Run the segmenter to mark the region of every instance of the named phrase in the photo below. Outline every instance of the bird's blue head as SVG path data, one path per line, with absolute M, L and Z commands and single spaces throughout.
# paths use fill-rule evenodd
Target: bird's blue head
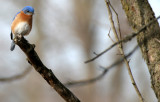
M 34 13 L 34 8 L 30 6 L 25 6 L 22 10 L 25 14 L 29 15 L 33 15 Z

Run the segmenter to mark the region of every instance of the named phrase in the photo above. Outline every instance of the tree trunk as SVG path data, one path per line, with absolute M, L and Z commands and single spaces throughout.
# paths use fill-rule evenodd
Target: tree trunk
M 150 26 L 146 29 L 139 35 L 137 36 L 137 40 L 142 52 L 143 57 L 145 60 L 148 66 L 149 71 L 151 76 L 151 81 L 152 87 L 157 97 L 159 102 L 160 102 L 160 61 L 159 63 L 160 57 L 160 43 L 156 40 L 159 39 L 160 39 L 160 32 L 158 22 L 156 22 Z M 137 31 L 143 26 L 147 24 L 152 20 L 156 18 L 155 17 L 154 13 L 151 8 L 147 0 L 121 0 L 121 1 L 123 8 L 124 9 L 127 16 L 129 22 L 132 27 L 135 31 Z

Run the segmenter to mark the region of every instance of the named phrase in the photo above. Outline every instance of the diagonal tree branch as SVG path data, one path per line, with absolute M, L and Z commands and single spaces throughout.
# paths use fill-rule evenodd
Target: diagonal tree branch
M 93 61 L 101 56 L 105 53 L 109 51 L 111 49 L 117 45 L 121 43 L 123 43 L 127 42 L 131 40 L 138 35 L 148 27 L 155 22 L 160 18 L 160 16 L 158 16 L 158 17 L 154 19 L 147 24 L 141 27 L 138 31 L 131 34 L 130 34 L 124 38 L 116 42 L 100 53 L 98 54 L 94 57 L 86 61 L 85 62 L 85 63 L 89 63 L 89 62 Z
M 119 39 L 122 39 L 121 36 L 120 26 L 119 22 L 118 15 L 110 3 L 110 1 L 108 0 L 106 0 L 106 4 L 108 11 L 109 17 L 111 24 L 112 29 L 114 34 L 117 41 L 119 41 Z M 124 59 L 124 61 L 127 67 L 128 72 L 132 83 L 139 97 L 140 101 L 140 102 L 144 102 L 144 100 L 141 94 L 135 81 L 133 75 L 131 71 L 131 69 L 129 65 L 129 60 L 128 62 L 126 57 L 125 59 L 124 51 L 123 50 L 123 46 L 121 42 L 119 45 L 118 43 L 118 47 L 120 52 Z M 118 33 L 117 33 L 115 25 L 113 20 L 112 13 L 110 7 L 111 7 L 116 14 L 117 16 L 118 30 L 120 37 L 121 38 L 118 38 Z
M 64 85 L 68 87 L 77 86 L 90 84 L 97 81 L 101 81 L 99 80 L 102 79 L 107 73 L 110 69 L 115 68 L 116 65 L 117 67 L 117 65 L 122 63 L 124 60 L 124 59 L 129 57 L 139 48 L 138 45 L 134 47 L 132 51 L 131 51 L 126 55 L 124 55 L 126 56 L 122 58 L 113 63 L 107 67 L 103 67 L 103 72 L 98 76 L 94 78 L 87 80 L 76 81 L 70 82 L 65 83 Z
M 22 37 L 21 39 L 17 38 L 15 39 L 19 39 L 15 42 L 17 44 L 26 55 L 28 59 L 28 60 L 30 63 L 41 76 L 47 81 L 50 86 L 54 88 L 61 97 L 63 97 L 63 99 L 67 102 L 80 102 L 80 100 L 68 89 L 59 81 L 50 69 L 49 69 L 43 64 L 38 55 L 35 51 L 35 49 L 34 51 L 35 45 L 33 45 L 29 44 L 27 40 Z
M 88 80 L 84 80 L 78 81 L 68 82 L 64 84 L 66 87 L 79 86 L 86 85 L 100 80 L 105 76 L 108 71 L 108 69 L 104 69 L 104 70 L 101 74 L 94 78 Z

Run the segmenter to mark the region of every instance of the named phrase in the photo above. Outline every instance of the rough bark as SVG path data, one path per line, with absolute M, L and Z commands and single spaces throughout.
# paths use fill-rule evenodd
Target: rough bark
M 160 43 L 156 41 L 158 40 L 156 39 L 160 39 L 160 32 L 158 22 L 156 22 L 150 26 L 139 35 L 138 34 L 137 39 L 139 46 L 140 46 L 143 57 L 145 60 L 147 64 L 151 77 L 151 81 L 152 87 L 159 101 L 160 102 L 160 65 L 160 61 L 159 63 L 160 57 L 160 50 L 159 52 L 160 47 Z M 155 17 L 154 13 L 151 8 L 147 0 L 121 0 L 121 1 L 123 8 L 124 9 L 127 16 L 129 22 L 132 27 L 135 31 L 137 31 L 143 26 L 147 24 L 152 20 L 156 18 Z
M 22 36 L 22 38 L 17 40 L 16 43 L 26 55 L 29 62 L 42 77 L 47 81 L 49 85 L 53 87 L 60 96 L 64 98 L 63 99 L 67 102 L 80 102 L 80 100 L 68 89 L 59 81 L 50 69 L 49 69 L 43 64 L 38 55 L 35 51 L 34 49 L 35 45 L 33 45 L 29 44 L 27 40 L 25 40 Z

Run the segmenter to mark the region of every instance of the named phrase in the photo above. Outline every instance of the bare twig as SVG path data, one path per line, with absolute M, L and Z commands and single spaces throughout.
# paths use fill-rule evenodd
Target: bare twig
M 27 40 L 22 37 L 21 39 L 17 40 L 16 44 L 17 44 L 26 55 L 28 59 L 28 60 L 35 69 L 48 83 L 48 84 L 54 88 L 61 97 L 63 97 L 63 99 L 67 102 L 80 102 L 78 98 L 68 89 L 59 81 L 50 69 L 49 69 L 43 64 L 38 55 L 35 51 L 34 49 L 35 45 L 33 45 L 29 44 Z
M 114 44 L 115 41 L 111 38 L 110 34 L 111 28 L 109 30 L 108 36 Z
M 118 42 L 121 38 L 122 40 L 122 36 L 121 32 L 119 19 L 118 14 L 115 10 L 111 4 L 110 5 L 110 6 L 116 15 L 117 22 L 118 28 L 119 37 Z M 106 0 L 106 2 L 107 2 L 107 1 Z M 110 2 L 110 1 L 109 0 L 109 2 Z M 118 37 L 118 34 L 117 35 Z
M 22 78 L 28 74 L 31 70 L 32 69 L 30 65 L 27 69 L 26 67 L 26 70 L 22 73 L 18 75 L 13 76 L 6 78 L 0 78 L 0 82 L 9 82 L 17 80 Z
M 69 87 L 73 86 L 86 85 L 90 84 L 97 81 L 101 81 L 99 80 L 102 79 L 110 69 L 114 68 L 116 65 L 121 64 L 124 60 L 124 59 L 129 57 L 138 49 L 138 45 L 136 46 L 135 46 L 133 50 L 130 52 L 124 57 L 118 60 L 109 66 L 105 68 L 103 66 L 104 71 L 102 72 L 103 73 L 98 76 L 94 78 L 87 80 L 78 81 L 68 82 L 64 84 L 65 86 Z
M 129 65 L 129 63 L 125 57 L 122 44 L 121 42 L 119 45 L 118 43 L 119 50 L 123 57 L 124 57 L 124 61 L 127 67 L 128 72 L 133 85 L 139 97 L 140 101 L 140 102 L 144 102 L 144 100 L 138 88 L 136 83 L 132 74 L 131 69 Z M 112 15 L 112 13 L 110 7 L 111 7 L 116 14 L 117 16 L 117 20 L 119 31 L 118 29 L 120 35 L 121 30 L 120 32 L 120 26 L 119 22 L 118 15 L 114 9 L 111 5 L 109 0 L 106 0 L 106 4 L 108 11 L 109 17 L 111 24 L 112 29 L 114 33 L 116 40 L 119 41 L 118 35 L 116 30 Z
M 100 53 L 98 54 L 94 57 L 86 61 L 85 62 L 85 63 L 89 63 L 89 62 L 93 61 L 108 51 L 117 45 L 121 43 L 123 43 L 127 42 L 131 40 L 136 36 L 140 34 L 140 32 L 144 31 L 144 30 L 156 21 L 160 18 L 160 16 L 159 16 L 155 19 L 154 19 L 151 21 L 146 25 L 139 29 L 138 31 L 131 34 L 130 34 L 124 38 L 120 40 L 117 42 L 116 42 Z
M 105 76 L 108 71 L 108 69 L 104 69 L 104 71 L 102 72 L 103 73 L 98 76 L 94 78 L 87 80 L 78 81 L 68 82 L 65 84 L 63 84 L 67 87 L 78 86 L 86 85 L 97 81 L 101 79 Z

